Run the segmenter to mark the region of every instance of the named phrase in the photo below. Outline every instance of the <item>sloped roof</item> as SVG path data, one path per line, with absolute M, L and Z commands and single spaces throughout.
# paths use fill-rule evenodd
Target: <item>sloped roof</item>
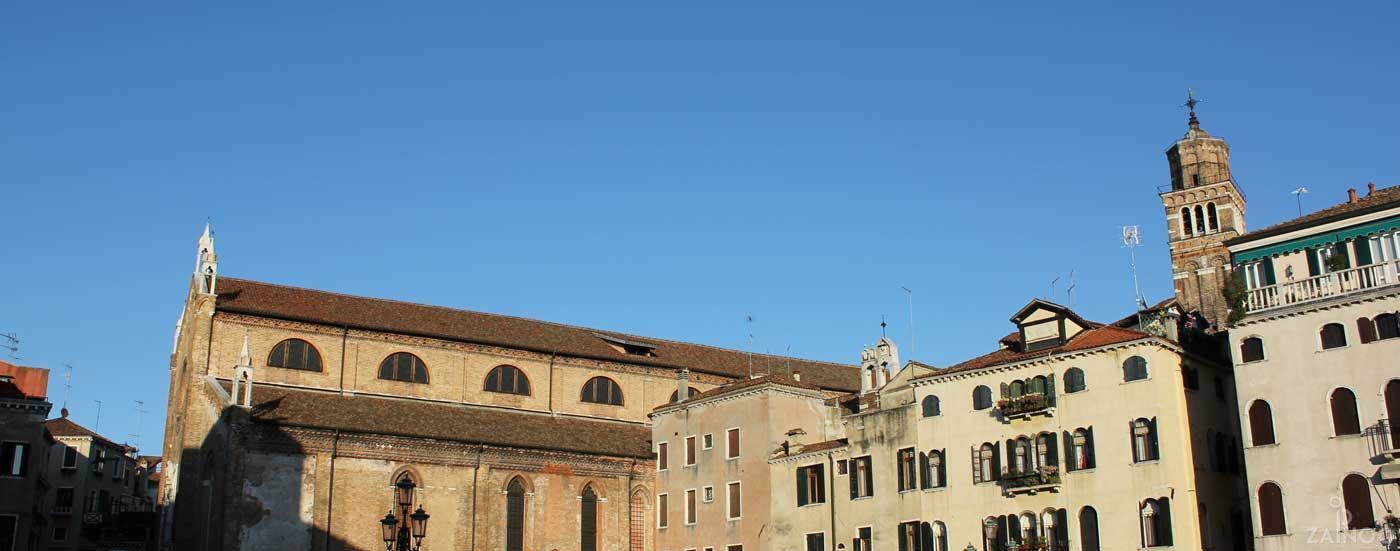
M 290 426 L 368 434 L 382 434 L 528 449 L 547 450 L 646 459 L 653 458 L 650 429 L 640 424 L 572 417 L 470 405 L 439 403 L 420 400 L 359 395 L 347 396 L 331 391 L 257 385 L 250 414 L 255 422 L 284 426 Z
M 106 445 L 112 447 L 124 449 L 135 449 L 123 444 L 118 444 L 95 432 L 72 421 L 66 417 L 50 419 L 45 421 L 45 425 L 49 432 L 55 437 L 88 437 Z
M 822 391 L 822 388 L 807 382 L 797 380 L 782 374 L 775 373 L 742 380 L 717 387 L 693 395 L 685 402 L 689 402 L 731 394 L 745 389 L 767 384 L 775 384 L 816 391 Z M 676 405 L 674 402 L 657 406 L 654 410 L 670 407 Z
M 1097 325 L 1079 333 L 1061 345 L 1056 347 L 1026 352 L 1020 351 L 1013 348 L 1002 349 L 938 370 L 934 373 L 917 377 L 920 379 L 1004 365 L 1057 354 L 1091 349 L 1109 345 L 1135 341 L 1152 337 L 1148 333 L 1110 325 Z
M 1225 244 L 1230 246 L 1334 221 L 1378 210 L 1400 206 L 1400 185 L 1384 188 L 1380 188 L 1363 196 L 1359 196 L 1356 202 L 1345 202 L 1299 217 L 1276 224 L 1227 240 Z
M 217 310 L 222 311 L 387 332 L 422 336 L 593 359 L 615 361 L 673 370 L 687 368 L 696 372 L 735 378 L 747 377 L 751 365 L 778 365 L 801 373 L 805 381 L 829 390 L 850 391 L 858 388 L 858 369 L 851 365 L 749 353 L 742 351 L 631 335 L 524 318 L 381 299 L 362 297 L 231 278 L 221 278 L 218 287 Z M 629 354 L 609 345 L 606 339 L 616 339 L 653 346 L 654 357 Z

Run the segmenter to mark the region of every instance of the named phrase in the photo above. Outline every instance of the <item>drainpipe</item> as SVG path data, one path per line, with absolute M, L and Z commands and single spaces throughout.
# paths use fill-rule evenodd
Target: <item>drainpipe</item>
M 827 503 L 830 515 L 830 529 L 832 544 L 832 549 L 840 541 L 836 534 L 835 493 L 835 478 L 834 459 L 831 453 L 827 453 L 828 465 L 828 486 Z
M 332 511 L 333 505 L 335 460 L 338 453 L 338 441 L 341 434 L 338 428 L 333 433 L 332 448 L 330 455 L 327 504 L 324 541 L 323 549 L 329 551 L 332 537 Z

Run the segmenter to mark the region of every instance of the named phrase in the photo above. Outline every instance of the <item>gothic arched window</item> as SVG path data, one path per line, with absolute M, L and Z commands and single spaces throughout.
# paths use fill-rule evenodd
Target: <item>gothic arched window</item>
M 941 414 L 939 399 L 933 395 L 924 397 L 921 403 L 921 413 L 923 417 L 934 417 Z
M 422 360 L 413 354 L 406 352 L 397 352 L 385 358 L 380 365 L 378 377 L 382 379 L 416 383 L 428 383 L 428 370 Z
M 1346 435 L 1356 435 L 1361 433 L 1360 424 L 1355 395 L 1351 390 L 1344 387 L 1334 390 L 1331 396 L 1330 403 L 1335 435 L 1339 436 Z
M 596 551 L 598 536 L 598 520 L 597 516 L 598 497 L 591 484 L 585 487 L 580 498 L 581 505 L 580 516 L 580 532 L 581 542 L 580 547 L 581 551 Z
M 641 489 L 637 489 L 632 494 L 629 517 L 630 527 L 629 537 L 630 541 L 629 551 L 645 551 L 646 535 L 648 530 L 646 509 L 647 505 L 647 492 Z
M 1207 213 L 1208 229 L 1213 232 L 1215 231 L 1219 231 L 1218 216 L 1216 206 L 1213 202 L 1207 204 Z
M 274 346 L 268 356 L 267 365 L 273 367 L 320 372 L 323 368 L 320 354 L 309 342 L 294 338 L 284 340 Z
M 1260 519 L 1261 534 L 1266 536 L 1286 534 L 1286 522 L 1282 495 L 1279 486 L 1272 482 L 1266 482 L 1258 489 L 1258 504 Z
M 525 499 L 525 486 L 520 478 L 516 477 L 510 481 L 507 488 L 506 519 L 506 551 L 523 551 Z
M 531 390 L 529 380 L 523 371 L 511 365 L 501 365 L 492 369 L 485 378 L 484 391 L 530 396 Z
M 1080 368 L 1072 367 L 1065 372 L 1064 378 L 1065 392 L 1068 393 L 1080 392 L 1086 389 L 1086 384 L 1084 372 Z
M 1206 233 L 1206 223 L 1202 205 L 1197 205 L 1195 208 L 1195 221 L 1196 233 Z
M 1276 443 L 1275 438 L 1272 419 L 1271 407 L 1265 400 L 1257 400 L 1250 406 L 1248 414 L 1252 442 L 1252 446 L 1270 445 Z
M 588 380 L 583 386 L 581 394 L 581 401 L 586 402 L 620 406 L 623 405 L 623 394 L 617 383 L 606 377 L 598 376 Z
M 1192 235 L 1194 230 L 1190 207 L 1184 207 L 1181 211 L 1181 226 L 1183 230 L 1183 235 L 1188 236 Z
M 992 407 L 992 397 L 990 388 L 984 385 L 978 385 L 973 392 L 973 405 L 975 410 L 984 410 Z

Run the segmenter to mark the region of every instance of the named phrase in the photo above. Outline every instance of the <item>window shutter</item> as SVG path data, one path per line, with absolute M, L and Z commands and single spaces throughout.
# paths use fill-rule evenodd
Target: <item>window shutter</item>
M 797 503 L 799 507 L 809 503 L 807 472 L 808 467 L 800 467 L 796 469 Z
M 1264 283 L 1266 285 L 1272 285 L 1276 284 L 1275 276 L 1272 259 L 1267 257 L 1261 261 L 1263 271 Z
M 1055 406 L 1055 378 L 1053 374 L 1045 379 L 1045 395 L 1047 398 L 1048 405 L 1052 407 Z
M 1046 456 L 1050 466 L 1059 467 L 1059 457 L 1056 442 L 1052 434 L 1050 438 L 1043 438 L 1043 444 L 1047 447 Z
M 1138 462 L 1142 461 L 1137 443 L 1137 435 L 1135 429 L 1135 421 L 1129 421 L 1129 431 L 1131 448 L 1134 462 Z
M 916 551 L 908 549 L 908 543 L 905 532 L 907 528 L 905 524 L 903 523 L 897 525 L 897 533 L 898 547 L 899 551 Z
M 871 463 L 871 458 L 867 456 L 864 460 L 865 467 L 863 477 L 865 486 L 868 490 L 869 494 L 873 496 L 874 492 L 873 481 L 873 466 Z
M 922 551 L 935 551 L 933 530 L 930 523 L 925 522 L 920 524 L 920 546 Z
M 1369 239 L 1362 238 L 1353 241 L 1356 251 L 1356 266 L 1359 267 L 1373 264 L 1372 254 Z
M 856 464 L 857 459 L 851 459 L 848 463 L 848 478 L 850 494 L 850 499 L 855 500 L 858 496 L 858 470 Z
M 906 471 L 904 464 L 904 455 L 902 451 L 896 453 L 897 483 L 897 488 L 902 491 L 907 488 Z
M 1342 241 L 1334 244 L 1334 255 L 1340 255 L 1343 260 L 1343 268 L 1347 269 L 1352 267 L 1349 251 L 1346 241 Z
M 1357 325 L 1361 343 L 1364 344 L 1372 342 L 1376 340 L 1376 327 L 1374 322 L 1370 319 L 1365 317 L 1357 318 Z
M 826 503 L 825 491 L 826 483 L 825 485 L 824 466 L 819 464 L 810 468 L 815 469 L 816 475 L 816 495 L 813 501 L 820 503 Z
M 928 455 L 924 452 L 919 452 L 919 487 L 922 489 L 927 489 L 930 487 L 928 474 L 929 466 Z
M 1171 511 L 1170 502 L 1168 498 L 1164 497 L 1158 499 L 1158 504 L 1160 509 L 1157 517 L 1158 523 L 1158 537 L 1162 544 L 1166 546 L 1173 546 Z
M 973 446 L 971 449 L 973 479 L 974 483 L 982 482 L 985 479 L 981 467 L 982 465 L 980 456 L 980 452 L 977 446 Z
M 1001 458 L 1000 447 L 1000 442 L 998 442 L 993 444 L 993 454 L 991 464 L 992 473 L 986 473 L 987 480 L 998 480 L 1001 469 L 1000 456 Z
M 1010 397 L 1010 390 L 1008 384 L 1004 382 L 1000 384 L 1000 391 L 1001 399 L 1005 400 Z
M 1150 446 L 1149 451 L 1150 455 L 1150 459 L 1155 460 L 1160 458 L 1158 438 L 1160 437 L 1157 428 L 1157 418 L 1153 417 L 1149 422 L 1149 442 Z
M 1062 433 L 1063 448 L 1066 453 L 1066 459 L 1065 464 L 1067 472 L 1077 470 L 1077 453 L 1074 445 L 1072 432 L 1064 431 Z
M 1315 277 L 1321 274 L 1321 269 L 1317 251 L 1311 248 L 1308 248 L 1303 251 L 1306 253 L 1308 265 L 1309 277 Z

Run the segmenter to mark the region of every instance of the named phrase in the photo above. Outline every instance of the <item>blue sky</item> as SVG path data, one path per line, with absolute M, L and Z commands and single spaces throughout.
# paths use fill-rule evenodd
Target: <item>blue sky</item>
M 101 432 L 129 441 L 137 431 L 132 400 L 145 400 L 142 447 L 158 448 L 172 334 L 205 218 L 213 218 L 225 275 L 532 317 L 724 346 L 745 347 L 745 314 L 753 314 L 756 350 L 848 362 L 879 335 L 882 314 L 909 356 L 904 285 L 915 290 L 916 359 L 944 365 L 990 350 L 1017 308 L 1075 270 L 1077 311 L 1092 319 L 1113 320 L 1133 308 L 1128 255 L 1117 243 L 1120 224 L 1141 224 L 1144 244 L 1138 255 L 1143 288 L 1154 301 L 1171 292 L 1164 223 L 1156 188 L 1169 180 L 1163 151 L 1185 131 L 1184 90 L 1199 90 L 1203 126 L 1231 142 L 1235 176 L 1249 196 L 1248 225 L 1260 228 L 1297 213 L 1289 190 L 1306 184 L 1308 210 L 1341 201 L 1347 187 L 1400 184 L 1400 74 L 1395 2 L 1320 4 L 965 3 L 701 2 L 446 4 L 325 3 L 141 4 L 20 2 L 0 6 L 0 222 L 5 267 L 0 289 L 0 331 L 22 337 L 22 363 L 55 368 L 49 395 L 62 402 L 62 365 L 76 365 L 70 408 L 78 422 L 95 425 L 95 400 L 105 401 Z

